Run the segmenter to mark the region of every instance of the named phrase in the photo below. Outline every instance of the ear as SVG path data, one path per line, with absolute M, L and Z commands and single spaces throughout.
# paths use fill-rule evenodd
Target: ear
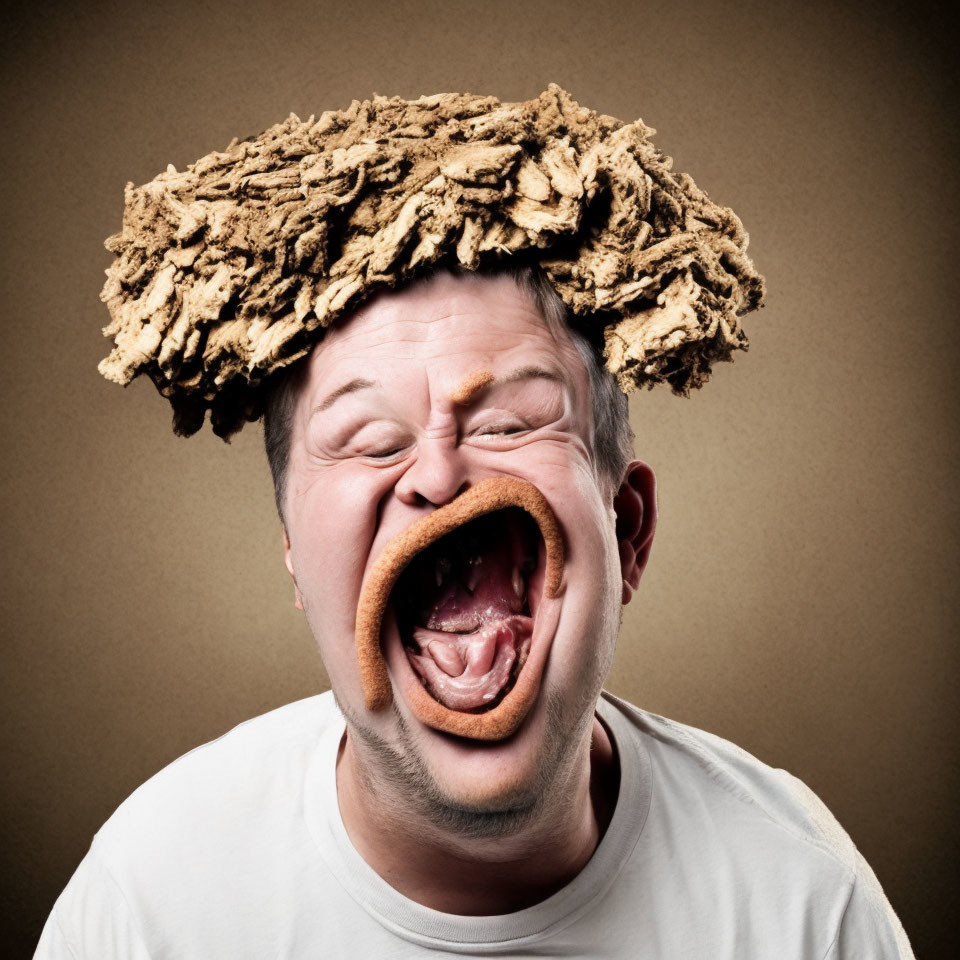
M 303 611 L 303 600 L 297 582 L 293 566 L 290 543 L 288 535 L 285 526 L 282 526 L 283 534 L 284 556 L 284 563 L 293 581 L 295 597 L 295 605 L 296 609 Z
M 632 461 L 627 467 L 622 484 L 615 495 L 613 504 L 616 517 L 616 534 L 618 542 L 623 582 L 622 604 L 629 603 L 638 585 L 649 556 L 657 518 L 655 474 L 648 465 L 639 461 Z

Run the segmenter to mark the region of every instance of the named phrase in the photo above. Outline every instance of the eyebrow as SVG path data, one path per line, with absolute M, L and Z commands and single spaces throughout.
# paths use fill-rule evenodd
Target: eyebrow
M 495 378 L 493 384 L 506 384 L 515 382 L 526 379 L 533 379 L 537 378 L 544 379 L 562 384 L 566 383 L 564 379 L 558 372 L 546 368 L 534 366 L 525 366 L 500 377 Z
M 313 409 L 312 414 L 324 411 L 328 409 L 338 400 L 344 396 L 368 388 L 378 386 L 380 383 L 364 378 L 356 378 L 333 391 L 320 403 Z
M 471 404 L 479 393 L 489 387 L 532 379 L 544 379 L 564 385 L 566 381 L 559 373 L 546 368 L 534 366 L 526 366 L 499 377 L 495 377 L 487 370 L 479 370 L 469 375 L 450 397 L 451 402 L 459 406 L 466 406 Z
M 562 384 L 566 382 L 559 373 L 545 368 L 533 366 L 525 366 L 493 380 L 491 385 L 508 384 L 527 379 L 544 379 Z M 311 415 L 327 410 L 342 397 L 348 394 L 381 385 L 377 382 L 364 378 L 355 378 L 333 391 L 314 407 Z

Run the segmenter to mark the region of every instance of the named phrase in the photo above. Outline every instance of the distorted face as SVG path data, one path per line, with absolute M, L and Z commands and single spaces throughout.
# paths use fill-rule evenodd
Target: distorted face
M 623 486 L 600 477 L 595 466 L 590 382 L 582 357 L 565 332 L 555 339 L 531 296 L 509 276 L 439 275 L 379 296 L 327 333 L 310 357 L 293 418 L 284 508 L 287 566 L 358 749 L 369 748 L 370 757 L 393 755 L 392 771 L 413 769 L 434 795 L 461 809 L 496 810 L 532 802 L 585 729 L 613 657 L 621 605 L 636 586 L 652 530 L 652 476 L 643 464 L 631 463 Z M 442 534 L 410 550 L 385 596 L 377 635 L 390 701 L 371 710 L 355 647 L 358 602 L 398 543 L 439 509 L 470 501 L 469 490 L 511 486 L 496 481 L 523 481 L 539 492 L 556 521 L 563 548 L 562 580 L 554 598 L 544 588 L 548 554 L 541 527 L 514 502 L 486 513 L 471 507 Z M 479 739 L 469 734 L 479 718 L 517 702 L 510 728 Z M 420 701 L 463 724 L 442 727 Z

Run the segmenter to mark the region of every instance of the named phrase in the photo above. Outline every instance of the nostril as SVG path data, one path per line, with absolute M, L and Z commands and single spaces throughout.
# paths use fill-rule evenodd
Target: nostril
M 462 450 L 458 447 L 455 436 L 445 434 L 441 436 L 419 437 L 415 458 L 405 471 L 397 485 L 422 498 L 420 502 L 439 506 L 450 502 L 467 487 L 467 469 Z
M 439 507 L 451 502 L 461 495 L 466 492 L 470 485 L 468 482 L 464 481 L 456 490 L 453 495 L 439 502 L 433 502 L 433 505 Z
M 430 499 L 419 492 L 414 495 L 419 498 L 418 506 L 430 506 L 439 507 L 451 502 L 464 493 L 469 487 L 469 483 L 463 482 L 460 486 L 451 496 L 447 497 L 439 496 L 435 499 Z
M 397 497 L 406 505 L 417 507 L 439 507 L 451 502 L 468 490 L 471 485 L 467 480 L 456 483 L 459 478 L 444 477 L 440 472 L 431 473 L 428 469 L 422 470 L 415 475 L 411 475 L 413 467 L 396 484 L 394 489 Z

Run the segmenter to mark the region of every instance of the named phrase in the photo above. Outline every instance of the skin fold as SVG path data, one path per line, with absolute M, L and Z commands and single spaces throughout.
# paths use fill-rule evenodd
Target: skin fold
M 333 327 L 311 354 L 294 413 L 284 511 L 284 554 L 296 596 L 320 648 L 335 696 L 348 723 L 336 770 L 343 823 L 356 849 L 396 890 L 421 903 L 450 913 L 493 914 L 519 909 L 549 896 L 576 875 L 593 853 L 615 803 L 618 773 L 611 743 L 593 710 L 612 661 L 623 603 L 628 603 L 646 562 L 655 524 L 655 482 L 649 467 L 633 460 L 618 483 L 598 477 L 592 450 L 593 421 L 588 374 L 571 340 L 554 338 L 531 297 L 510 276 L 457 276 L 441 273 L 371 300 L 346 321 Z M 389 709 L 368 709 L 354 642 L 362 585 L 389 542 L 476 484 L 495 477 L 524 480 L 539 490 L 555 516 L 565 548 L 562 592 L 551 602 L 549 647 L 529 709 L 509 736 L 488 742 L 449 734 L 421 722 L 407 692 L 409 664 L 396 634 L 383 630 L 382 651 L 393 695 Z M 465 397 L 460 387 L 479 370 L 491 373 L 491 380 Z

